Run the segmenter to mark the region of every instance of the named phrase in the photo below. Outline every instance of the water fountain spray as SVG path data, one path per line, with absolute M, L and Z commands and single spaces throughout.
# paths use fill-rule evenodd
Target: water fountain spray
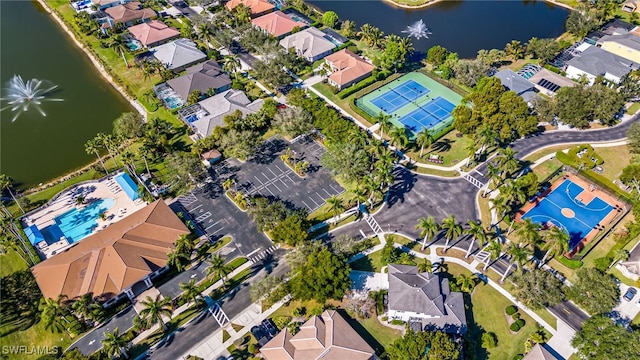
M 51 92 L 57 88 L 57 85 L 53 85 L 46 81 L 37 79 L 32 79 L 25 82 L 20 75 L 14 75 L 7 84 L 5 96 L 1 97 L 0 101 L 7 101 L 8 105 L 0 109 L 1 112 L 9 108 L 14 114 L 12 122 L 16 120 L 22 113 L 28 111 L 31 107 L 38 111 L 43 116 L 47 116 L 40 105 L 45 101 L 64 101 L 61 99 L 47 97 Z

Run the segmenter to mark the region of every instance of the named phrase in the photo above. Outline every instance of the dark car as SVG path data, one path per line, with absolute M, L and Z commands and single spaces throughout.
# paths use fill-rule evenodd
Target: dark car
M 630 301 L 634 298 L 637 293 L 637 289 L 630 287 L 625 293 L 623 296 L 623 297 L 626 301 Z
M 273 338 L 277 334 L 277 330 L 271 321 L 272 320 L 266 319 L 265 318 L 262 322 L 262 326 L 263 328 L 267 333 L 269 338 Z
M 255 326 L 251 328 L 251 332 L 254 336 L 258 342 L 259 346 L 261 347 L 268 342 L 268 339 L 261 326 Z

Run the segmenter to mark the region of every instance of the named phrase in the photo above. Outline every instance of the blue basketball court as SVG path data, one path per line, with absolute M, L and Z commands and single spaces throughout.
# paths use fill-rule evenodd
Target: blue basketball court
M 403 116 L 398 121 L 414 132 L 419 132 L 424 128 L 431 129 L 445 121 L 450 117 L 455 105 L 441 97 L 438 97 L 425 104 L 420 106 L 411 112 Z
M 390 114 L 411 102 L 415 102 L 420 98 L 430 92 L 430 90 L 413 80 L 409 80 L 397 86 L 388 90 L 370 101 L 383 112 L 387 114 Z M 376 91 L 383 91 L 380 89 Z
M 535 206 L 522 216 L 523 219 L 529 218 L 534 222 L 538 223 L 544 226 L 550 223 L 567 231 L 570 236 L 569 248 L 572 249 L 582 241 L 591 231 L 604 226 L 603 221 L 614 209 L 614 207 L 599 197 L 591 193 L 591 189 L 585 189 L 569 179 L 565 179 L 561 184 L 546 196 Z

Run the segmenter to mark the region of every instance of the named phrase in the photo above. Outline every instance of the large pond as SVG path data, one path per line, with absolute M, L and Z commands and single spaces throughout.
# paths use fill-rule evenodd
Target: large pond
M 440 45 L 458 53 L 463 58 L 475 57 L 479 49 L 504 48 L 506 43 L 515 39 L 524 42 L 533 37 L 543 38 L 556 37 L 564 32 L 564 24 L 570 10 L 541 1 L 518 1 L 514 0 L 498 1 L 471 0 L 465 1 L 443 1 L 421 9 L 401 9 L 381 0 L 351 1 L 334 1 L 310 0 L 310 4 L 324 10 L 335 10 L 340 18 L 355 21 L 358 28 L 366 22 L 379 28 L 386 34 L 392 33 L 402 36 L 407 26 L 422 19 L 432 33 L 428 39 L 413 40 L 414 47 L 420 52 L 426 52 L 431 46 Z
M 10 175 L 21 188 L 39 184 L 84 165 L 96 157 L 85 154 L 84 143 L 98 132 L 111 132 L 112 121 L 123 112 L 132 110 L 130 104 L 108 83 L 103 79 L 86 56 L 43 9 L 36 2 L 24 1 L 0 1 L 0 44 L 0 77 L 4 96 L 6 83 L 15 73 L 26 79 L 46 79 L 59 87 L 52 97 L 63 98 L 64 102 L 46 102 L 42 107 L 47 116 L 43 117 L 36 111 L 30 111 L 21 115 L 16 121 L 12 122 L 13 114 L 7 110 L 0 113 L 0 172 Z

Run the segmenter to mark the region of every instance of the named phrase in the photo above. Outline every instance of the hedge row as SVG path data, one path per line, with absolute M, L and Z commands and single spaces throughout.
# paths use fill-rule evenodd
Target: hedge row
M 375 83 L 375 82 L 379 80 L 373 75 L 370 76 L 355 84 L 345 89 L 344 89 L 337 93 L 337 97 L 340 99 L 343 99 L 356 92 L 366 87 Z

